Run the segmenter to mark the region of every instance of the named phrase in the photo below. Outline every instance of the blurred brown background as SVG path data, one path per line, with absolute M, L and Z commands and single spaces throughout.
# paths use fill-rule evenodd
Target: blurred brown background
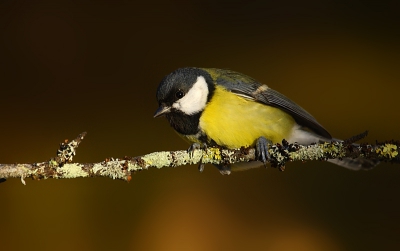
M 165 119 L 152 119 L 156 107 L 155 92 L 161 79 L 176 68 L 187 66 L 227 68 L 247 74 L 283 93 L 311 112 L 335 137 L 346 138 L 368 129 L 370 133 L 366 141 L 400 139 L 399 127 L 400 5 L 397 1 L 268 1 L 141 1 L 22 1 L 2 0 L 0 4 L 0 38 L 1 124 L 0 163 L 45 161 L 54 155 L 59 143 L 84 131 L 89 132 L 78 151 L 76 162 L 97 162 L 109 157 L 137 156 L 155 151 L 185 149 L 189 146 L 175 135 Z M 284 173 L 272 168 L 247 171 L 224 177 L 212 166 L 206 166 L 205 172 L 200 174 L 195 166 L 145 171 L 135 175 L 130 183 L 103 178 L 67 180 L 28 181 L 25 187 L 16 178 L 0 184 L 0 250 L 394 250 L 400 248 L 399 166 L 384 164 L 369 172 L 353 172 L 327 163 L 289 163 Z

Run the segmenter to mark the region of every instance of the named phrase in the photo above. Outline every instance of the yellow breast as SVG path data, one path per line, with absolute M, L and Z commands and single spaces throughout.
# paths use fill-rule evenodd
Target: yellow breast
M 225 90 L 221 86 L 217 86 L 213 97 L 204 110 L 200 118 L 200 127 L 205 134 L 219 145 L 229 148 L 238 148 L 242 146 L 254 146 L 256 140 L 261 136 L 272 141 L 274 143 L 280 143 L 282 139 L 290 137 L 295 121 L 289 114 L 279 109 L 246 99 Z

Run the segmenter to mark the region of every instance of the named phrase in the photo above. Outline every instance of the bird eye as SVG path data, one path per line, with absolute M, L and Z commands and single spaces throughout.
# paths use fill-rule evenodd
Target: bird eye
M 175 96 L 179 99 L 181 99 L 184 95 L 184 93 L 180 90 L 176 92 Z

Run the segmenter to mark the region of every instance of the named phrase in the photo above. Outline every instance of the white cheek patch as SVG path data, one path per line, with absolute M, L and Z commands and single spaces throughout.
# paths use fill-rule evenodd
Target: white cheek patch
M 198 76 L 196 81 L 192 87 L 186 95 L 182 98 L 176 101 L 172 106 L 173 107 L 179 110 L 188 115 L 191 115 L 197 113 L 201 111 L 205 108 L 209 91 L 208 88 L 206 81 L 203 76 Z

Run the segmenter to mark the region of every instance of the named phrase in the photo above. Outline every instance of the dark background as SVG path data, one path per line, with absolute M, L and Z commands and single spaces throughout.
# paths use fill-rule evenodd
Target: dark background
M 136 156 L 156 151 L 185 149 L 189 146 L 175 134 L 165 119 L 152 119 L 156 107 L 155 92 L 159 82 L 165 75 L 179 67 L 189 66 L 227 68 L 247 74 L 283 93 L 312 113 L 336 138 L 347 138 L 368 129 L 370 133 L 366 141 L 400 139 L 399 127 L 400 5 L 398 1 L 264 1 L 70 1 L 4 1 L 0 2 L 0 98 L 1 124 L 0 163 L 19 163 L 44 161 L 54 156 L 59 143 L 84 131 L 88 132 L 74 160 L 78 162 L 98 162 L 110 157 Z M 26 187 L 16 178 L 0 184 L 0 250 L 395 250 L 400 248 L 399 166 L 383 164 L 371 171 L 354 172 L 323 162 L 302 163 L 289 163 L 284 173 L 272 168 L 252 170 L 222 177 L 213 166 L 206 166 L 204 173 L 199 173 L 196 166 L 143 171 L 134 175 L 130 183 L 103 178 L 64 180 L 27 181 Z

